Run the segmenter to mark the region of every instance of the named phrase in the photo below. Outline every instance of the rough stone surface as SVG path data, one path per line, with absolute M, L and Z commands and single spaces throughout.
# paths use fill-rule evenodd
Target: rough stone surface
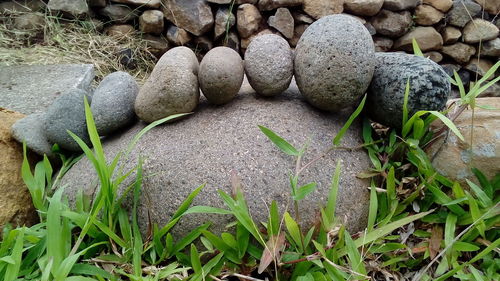
M 500 12 L 500 1 L 498 0 L 473 0 L 483 7 L 485 11 L 493 15 L 498 15 Z
M 46 121 L 45 113 L 36 113 L 27 116 L 19 120 L 13 125 L 11 129 L 12 137 L 21 143 L 26 142 L 27 147 L 32 151 L 42 156 L 45 154 L 47 157 L 52 158 L 55 156 L 51 151 L 52 145 L 47 139 L 45 135 L 45 119 Z
M 294 18 L 295 22 L 300 23 L 310 24 L 314 22 L 314 19 L 311 17 L 305 14 L 295 11 L 293 11 L 292 14 Z
M 245 38 L 249 37 L 256 32 L 259 28 L 262 17 L 257 7 L 251 4 L 243 4 L 238 7 L 237 14 L 237 29 L 241 37 Z
M 500 57 L 500 38 L 496 38 L 496 39 L 482 43 L 481 48 L 480 54 L 486 56 L 496 57 Z
M 375 65 L 374 52 L 375 48 L 371 37 L 365 27 L 358 21 L 350 16 L 340 15 L 325 16 L 314 23 L 305 31 L 297 45 L 294 60 L 295 76 L 300 91 L 312 105 L 322 110 L 337 111 L 354 105 L 365 92 L 372 78 Z
M 200 88 L 209 102 L 218 105 L 227 103 L 234 99 L 242 84 L 244 76 L 244 71 L 243 62 L 239 54 L 231 48 L 225 47 L 216 47 L 208 52 L 204 57 L 200 64 L 198 77 Z
M 243 49 L 247 49 L 249 45 L 252 41 L 256 37 L 268 34 L 273 34 L 277 35 L 281 37 L 281 34 L 278 32 L 267 28 L 263 30 L 258 33 L 253 35 L 248 38 L 242 38 L 241 41 L 241 48 Z
M 147 50 L 152 53 L 155 57 L 159 59 L 170 47 L 169 42 L 163 36 L 159 37 L 160 36 L 155 36 L 148 34 L 142 35 L 142 39 L 145 40 L 147 46 Z
M 161 4 L 161 0 L 111 0 L 111 2 L 126 4 L 128 4 L 136 6 L 151 8 L 159 8 Z
M 421 4 L 421 0 L 385 0 L 384 3 L 383 8 L 386 9 L 394 11 L 399 11 L 406 10 L 414 8 L 418 5 Z
M 425 4 L 428 4 L 441 11 L 442 12 L 448 12 L 451 8 L 453 5 L 453 0 L 423 0 L 424 5 Z
M 305 31 L 310 25 L 308 24 L 299 24 L 295 26 L 294 31 L 294 36 L 290 39 L 288 40 L 289 44 L 293 47 L 297 47 L 296 46 L 302 35 Z
M 394 41 L 389 38 L 384 37 L 374 36 L 373 38 L 376 52 L 386 52 L 391 50 L 394 43 Z
M 220 37 L 227 32 L 226 31 L 226 30 L 231 28 L 235 25 L 236 21 L 236 17 L 235 16 L 228 8 L 222 7 L 217 10 L 216 14 L 215 23 L 215 30 L 214 28 L 215 35 L 215 39 L 219 38 Z
M 90 140 L 88 135 L 85 116 L 84 100 L 84 96 L 87 96 L 88 103 L 91 103 L 91 98 L 86 91 L 78 89 L 70 89 L 57 98 L 48 108 L 45 117 L 45 135 L 50 143 L 55 143 L 66 150 L 79 152 L 81 149 L 71 136 L 67 133 L 68 129 L 70 131 L 82 139 L 85 143 L 90 144 Z
M 410 91 L 408 99 L 408 104 L 409 116 L 420 110 L 440 110 L 444 108 L 451 88 L 447 75 L 439 65 L 428 59 L 418 56 L 401 53 L 376 53 L 377 64 L 373 78 L 368 93 L 368 97 L 367 108 L 370 115 L 374 120 L 388 126 L 399 128 L 401 127 L 403 116 L 403 107 L 406 84 L 409 78 L 410 84 Z
M 94 77 L 94 66 L 89 64 L 60 64 L 58 65 L 7 66 L 0 67 L 0 107 L 20 112 L 24 114 L 28 114 L 44 112 L 49 105 L 59 96 L 68 89 L 73 88 L 80 88 L 89 91 Z M 37 81 L 35 84 L 28 81 Z
M 159 35 L 163 32 L 164 26 L 164 16 L 162 12 L 158 10 L 146 10 L 139 18 L 139 22 L 140 30 L 144 33 L 149 33 Z
M 358 16 L 373 16 L 377 14 L 381 9 L 384 3 L 384 0 L 344 0 L 344 7 L 347 12 L 350 12 Z
M 274 96 L 282 93 L 289 87 L 293 74 L 293 55 L 289 45 L 282 37 L 272 34 L 257 36 L 250 44 L 245 53 L 245 71 L 252 87 L 259 95 L 266 96 Z
M 119 24 L 117 25 L 113 25 L 109 26 L 104 29 L 104 33 L 110 36 L 120 37 L 127 36 L 134 33 L 136 31 L 135 30 L 134 26 L 127 24 Z
M 267 126 L 297 147 L 309 142 L 304 161 L 305 164 L 331 146 L 331 140 L 345 122 L 348 116 L 327 113 L 314 110 L 303 101 L 295 85 L 285 94 L 270 100 L 257 98 L 248 84 L 244 85 L 234 101 L 222 107 L 215 107 L 202 103 L 197 113 L 181 121 L 160 126 L 145 134 L 125 166 L 125 171 L 136 165 L 139 154 L 145 157 L 142 197 L 139 209 L 140 228 L 145 232 L 147 225 L 147 212 L 151 213 L 151 220 L 161 227 L 169 220 L 182 201 L 196 188 L 203 183 L 208 183 L 194 201 L 192 205 L 206 205 L 224 208 L 223 202 L 216 191 L 220 189 L 231 193 L 230 176 L 233 170 L 241 177 L 243 188 L 252 217 L 258 222 L 267 220 L 266 206 L 270 205 L 272 200 L 276 200 L 281 212 L 290 207 L 289 172 L 295 168 L 294 159 L 281 152 L 260 132 L 257 125 Z M 368 169 L 370 165 L 365 152 L 358 150 L 353 152 L 335 151 L 304 171 L 300 179 L 300 184 L 316 181 L 319 187 L 299 204 L 303 224 L 311 225 L 317 221 L 319 205 L 326 202 L 331 179 L 337 161 L 341 161 L 341 178 L 336 213 L 352 233 L 361 230 L 366 226 L 369 202 L 368 182 L 356 178 L 357 174 Z M 62 180 L 62 184 L 68 184 L 66 191 L 72 198 L 81 187 L 88 194 L 93 194 L 95 174 L 88 161 L 84 159 L 75 165 Z M 197 226 L 208 221 L 213 223 L 210 230 L 218 233 L 225 231 L 224 226 L 235 219 L 228 215 L 186 215 L 174 229 L 174 238 L 184 235 Z M 132 138 L 145 124 L 139 123 L 132 129 L 104 142 L 104 150 L 110 158 L 126 147 Z M 361 144 L 361 129 L 359 123 L 354 123 L 343 139 L 346 146 L 357 146 Z
M 412 41 L 413 37 L 417 42 L 419 46 L 422 51 L 439 50 L 443 47 L 443 40 L 440 34 L 432 27 L 425 27 L 419 26 L 395 41 L 394 45 L 394 49 L 407 51 L 408 53 L 413 51 Z
M 471 56 L 475 54 L 476 52 L 476 48 L 472 46 L 458 42 L 452 45 L 444 46 L 441 51 L 444 54 L 450 57 L 458 63 L 461 64 L 465 64 L 470 61 Z
M 42 0 L 15 0 L 17 1 L 12 1 L 4 2 L 0 3 L 0 13 L 6 15 L 10 15 L 13 13 L 21 13 L 34 12 L 43 11 L 46 7 L 47 3 L 40 1 Z
M 329 15 L 342 13 L 343 11 L 344 0 L 303 0 L 303 11 L 312 17 L 316 19 Z
M 104 8 L 99 10 L 98 13 L 103 16 L 108 17 L 112 22 L 122 24 L 126 23 L 135 19 L 138 17 L 138 14 L 133 10 L 130 7 L 122 5 L 109 5 Z
M 168 28 L 167 33 L 167 39 L 175 45 L 177 46 L 181 46 L 186 44 L 192 40 L 192 36 L 185 30 L 176 26 L 173 25 Z
M 407 33 L 411 26 L 412 20 L 411 13 L 407 11 L 399 12 L 394 12 L 387 10 L 381 10 L 376 16 L 372 18 L 370 22 L 376 30 L 378 34 L 390 37 L 395 38 L 399 37 Z
M 493 66 L 493 64 L 490 60 L 484 59 L 472 58 L 467 65 L 464 66 L 464 68 L 474 73 L 477 73 L 480 77 L 484 76 L 489 69 Z M 495 77 L 491 76 L 486 80 L 491 80 Z
M 443 19 L 444 15 L 444 13 L 433 7 L 429 5 L 420 5 L 416 7 L 415 11 L 415 15 L 416 17 L 415 22 L 419 25 L 428 26 L 433 25 L 439 22 Z
M 259 0 L 258 2 L 258 6 L 259 10 L 264 11 L 269 11 L 282 7 L 289 7 L 302 5 L 302 0 Z
M 500 98 L 500 83 L 497 82 L 490 87 L 485 90 L 480 96 L 481 97 L 495 97 Z
M 100 136 L 105 136 L 109 135 L 115 131 L 128 125 L 135 119 L 134 106 L 135 100 L 139 91 L 139 87 L 133 77 L 127 73 L 118 71 L 107 75 L 100 83 L 94 92 L 92 100 L 91 109 L 93 113 L 96 127 Z
M 459 27 L 463 27 L 473 18 L 479 15 L 482 10 L 481 6 L 471 0 L 454 0 L 452 9 L 448 13 L 446 18 L 448 23 L 455 26 Z
M 22 14 L 16 17 L 14 21 L 14 26 L 18 29 L 30 30 L 33 29 L 38 29 L 42 28 L 45 24 L 45 17 L 43 14 L 39 13 L 25 13 L 27 14 Z
M 0 196 L 0 230 L 9 222 L 15 226 L 30 226 L 36 223 L 38 220 L 36 212 L 33 206 L 30 194 L 21 177 L 21 167 L 23 159 L 23 152 L 22 145 L 12 138 L 10 130 L 11 126 L 18 120 L 25 116 L 19 113 L 3 109 L 0 109 L 0 151 L 3 153 L 0 153 L 0 192 L 3 196 Z
M 294 33 L 294 20 L 292 15 L 288 9 L 286 8 L 278 8 L 274 16 L 269 17 L 268 22 L 269 26 L 270 26 L 276 29 L 287 38 L 290 39 L 293 37 Z
M 441 33 L 443 39 L 443 43 L 446 44 L 452 44 L 457 42 L 458 40 L 462 35 L 461 31 L 457 28 L 452 26 L 446 26 Z
M 451 179 L 464 183 L 466 179 L 476 182 L 477 181 L 469 167 L 476 167 L 490 180 L 500 172 L 500 112 L 497 110 L 485 110 L 476 106 L 474 113 L 474 127 L 471 126 L 472 114 L 472 110 L 469 109 L 462 112 L 454 122 L 455 125 L 464 137 L 464 142 L 451 132 L 440 139 L 430 147 L 429 155 L 436 170 L 443 175 Z M 500 98 L 476 98 L 476 105 L 481 106 L 491 106 L 496 108 L 500 108 Z M 449 111 L 452 113 L 458 109 L 456 105 Z M 450 100 L 450 104 L 453 102 L 459 102 L 459 100 Z M 473 136 L 473 140 L 471 143 L 471 129 Z M 436 122 L 435 127 L 442 125 Z
M 214 19 L 211 8 L 205 0 L 184 0 L 180 1 L 176 0 L 163 0 L 162 10 L 166 18 L 175 25 L 180 28 L 184 29 L 197 36 L 200 36 L 212 29 L 214 23 Z
M 425 57 L 437 63 L 440 63 L 443 59 L 443 55 L 439 52 L 435 51 L 432 51 L 424 53 L 424 57 Z
M 465 26 L 463 30 L 463 38 L 464 42 L 469 43 L 477 43 L 481 41 L 488 41 L 496 38 L 500 34 L 499 28 L 490 22 L 485 20 L 479 19 L 474 19 Z
M 56 12 L 60 12 L 66 15 L 73 17 L 80 17 L 84 16 L 89 13 L 89 8 L 86 0 L 49 0 L 47 7 L 52 11 Z
M 150 76 L 140 90 L 135 103 L 135 112 L 139 118 L 149 123 L 174 114 L 192 112 L 198 104 L 200 95 L 197 76 L 199 65 L 196 56 L 191 49 L 184 47 L 176 47 L 165 53 L 160 59 L 153 70 Z

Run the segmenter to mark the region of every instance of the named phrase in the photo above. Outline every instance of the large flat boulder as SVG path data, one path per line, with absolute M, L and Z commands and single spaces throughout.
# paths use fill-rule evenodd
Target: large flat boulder
M 295 83 L 283 94 L 275 98 L 258 98 L 246 80 L 239 93 L 232 102 L 223 106 L 212 106 L 203 100 L 194 114 L 182 120 L 155 128 L 144 136 L 129 159 L 124 163 L 125 171 L 136 165 L 139 155 L 145 157 L 141 205 L 139 211 L 141 229 L 146 229 L 147 211 L 151 212 L 151 220 L 163 226 L 173 214 L 181 202 L 196 188 L 203 183 L 207 184 L 194 203 L 198 205 L 224 206 L 216 190 L 231 191 L 230 180 L 231 171 L 235 170 L 241 178 L 252 215 L 258 221 L 267 221 L 267 206 L 274 200 L 278 202 L 281 211 L 286 209 L 293 214 L 293 203 L 290 198 L 289 175 L 295 168 L 295 159 L 281 152 L 260 131 L 257 125 L 263 125 L 275 131 L 297 147 L 309 143 L 303 164 L 315 158 L 331 146 L 333 138 L 348 118 L 348 114 L 335 114 L 319 111 L 308 105 L 299 93 Z M 318 189 L 300 202 L 301 219 L 309 225 L 317 221 L 319 204 L 325 205 L 337 160 L 342 161 L 342 173 L 337 212 L 338 218 L 346 222 L 351 231 L 361 231 L 366 225 L 369 202 L 368 183 L 355 177 L 370 166 L 368 158 L 363 150 L 347 151 L 338 150 L 329 154 L 305 170 L 298 184 L 305 184 L 315 180 L 318 184 Z M 95 194 L 96 180 L 95 172 L 87 159 L 83 159 L 72 168 L 63 179 L 63 185 L 67 185 L 66 191 L 71 200 L 81 187 L 88 194 Z M 234 218 L 218 215 L 187 215 L 176 228 L 177 234 L 184 234 L 191 229 L 207 221 L 213 221 L 213 231 L 219 232 Z M 103 147 L 108 157 L 112 157 L 127 147 L 132 138 L 144 127 L 145 123 L 138 123 L 129 130 L 106 140 Z M 343 140 L 345 146 L 357 146 L 361 144 L 361 125 L 355 122 Z
M 63 93 L 72 88 L 79 88 L 88 91 L 94 78 L 94 66 L 90 64 L 57 64 L 55 65 L 39 65 L 7 66 L 0 67 L 0 107 L 6 108 L 20 112 L 24 114 L 40 113 L 45 111 L 48 106 L 59 96 Z

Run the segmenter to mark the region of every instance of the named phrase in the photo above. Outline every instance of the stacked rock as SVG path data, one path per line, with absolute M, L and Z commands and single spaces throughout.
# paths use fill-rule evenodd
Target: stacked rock
M 133 77 L 124 72 L 115 72 L 105 77 L 94 92 L 90 93 L 84 90 L 75 88 L 67 91 L 59 97 L 48 107 L 46 112 L 30 115 L 16 122 L 12 127 L 13 137 L 20 142 L 26 142 L 27 147 L 41 155 L 54 156 L 51 149 L 53 144 L 58 144 L 62 149 L 75 152 L 81 152 L 79 144 L 75 141 L 69 132 L 75 135 L 88 145 L 90 145 L 90 139 L 88 134 L 84 103 L 85 97 L 91 107 L 96 127 L 100 136 L 106 136 L 130 124 L 135 118 L 133 107 L 139 88 Z

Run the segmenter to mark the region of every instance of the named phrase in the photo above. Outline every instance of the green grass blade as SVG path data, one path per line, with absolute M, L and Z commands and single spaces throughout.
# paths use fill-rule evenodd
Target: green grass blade
M 285 140 L 276 134 L 276 133 L 269 129 L 263 126 L 258 126 L 261 131 L 278 147 L 281 151 L 289 155 L 293 156 L 297 156 L 300 154 L 298 150 Z
M 288 231 L 294 242 L 295 242 L 299 249 L 297 250 L 301 253 L 305 252 L 304 251 L 302 243 L 302 235 L 300 231 L 300 229 L 298 225 L 288 212 L 285 212 L 284 217 L 285 225 Z
M 366 93 L 365 95 L 360 103 L 356 109 L 350 116 L 346 123 L 344 125 L 339 131 L 332 141 L 334 146 L 336 146 L 340 145 L 340 143 L 345 134 L 352 124 L 357 117 L 359 116 L 363 109 L 367 98 L 367 97 Z
M 459 88 L 460 98 L 461 96 L 461 101 L 464 102 L 465 100 L 466 94 L 464 86 L 462 81 L 458 73 L 455 70 L 453 71 L 454 75 L 457 85 L 455 85 Z
M 408 77 L 405 89 L 403 107 L 403 113 L 402 128 L 407 123 L 408 119 L 408 101 L 410 90 L 410 80 Z
M 279 234 L 280 228 L 280 220 L 278 208 L 277 204 L 275 200 L 273 200 L 271 204 L 270 210 L 269 217 L 268 231 L 270 236 L 274 236 Z
M 199 193 L 206 185 L 205 183 L 197 188 L 192 192 L 189 195 L 183 202 L 179 207 L 174 214 L 172 218 L 173 219 L 177 218 L 183 215 L 192 203 L 192 202 Z
M 17 233 L 17 235 L 14 246 L 12 249 L 12 253 L 10 257 L 12 258 L 13 263 L 7 265 L 7 266 L 4 278 L 5 281 L 12 281 L 17 280 L 20 268 L 22 261 L 22 257 L 24 241 L 25 230 L 26 229 L 22 228 L 14 231 L 18 232 Z
M 484 208 L 487 208 L 492 206 L 493 204 L 493 202 L 483 190 L 478 186 L 474 183 L 467 179 L 466 180 L 471 189 L 475 194 L 479 200 L 480 205 Z
M 351 265 L 352 270 L 359 274 L 366 275 L 366 269 L 364 266 L 362 258 L 355 244 L 350 235 L 346 230 L 344 233 L 344 237 L 346 245 L 346 249 Z
M 298 188 L 295 196 L 292 196 L 293 200 L 298 201 L 302 200 L 308 195 L 313 192 L 316 188 L 317 184 L 313 182 L 308 184 L 307 184 Z
M 418 43 L 415 38 L 412 38 L 412 44 L 414 55 L 422 57 L 424 57 L 424 56 L 418 44 Z
M 190 254 L 191 260 L 191 265 L 195 273 L 199 273 L 198 274 L 202 272 L 202 267 L 200 257 L 195 245 L 193 244 L 191 244 Z
M 439 112 L 435 111 L 430 111 L 427 113 L 429 113 L 439 118 L 449 129 L 463 141 L 464 141 L 464 137 L 463 136 L 458 129 L 453 123 L 451 120 L 450 120 L 445 116 Z
M 340 160 L 338 160 L 336 166 L 334 174 L 332 178 L 331 184 L 326 206 L 325 212 L 328 217 L 328 220 L 332 223 L 334 222 L 336 206 L 337 202 L 337 198 L 340 182 L 341 168 L 341 164 Z
M 367 231 L 369 232 L 373 230 L 377 218 L 378 204 L 378 198 L 375 186 L 373 180 L 371 183 L 370 195 L 369 216 L 368 215 Z
M 207 230 L 210 225 L 210 223 L 206 223 L 196 228 L 186 235 L 178 242 L 174 245 L 172 253 L 174 254 L 180 251 L 181 251 L 199 237 L 202 233 L 202 231 Z

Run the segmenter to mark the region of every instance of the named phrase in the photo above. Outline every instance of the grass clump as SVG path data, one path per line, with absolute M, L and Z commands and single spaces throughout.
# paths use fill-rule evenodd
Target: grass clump
M 99 31 L 102 24 L 92 20 L 70 20 L 50 15 L 44 14 L 44 25 L 31 29 L 16 29 L 15 18 L 28 14 L 28 12 L 14 11 L 7 14 L 0 14 L 0 65 L 6 66 L 23 64 L 30 65 L 42 64 L 79 63 L 94 64 L 98 81 L 110 73 L 121 70 L 130 72 L 141 83 L 145 81 L 155 65 L 156 57 L 149 52 L 149 42 L 144 40 L 137 34 L 130 34 L 122 36 L 110 36 L 103 34 Z M 121 61 L 125 49 L 128 57 L 134 58 L 134 68 L 128 68 Z

